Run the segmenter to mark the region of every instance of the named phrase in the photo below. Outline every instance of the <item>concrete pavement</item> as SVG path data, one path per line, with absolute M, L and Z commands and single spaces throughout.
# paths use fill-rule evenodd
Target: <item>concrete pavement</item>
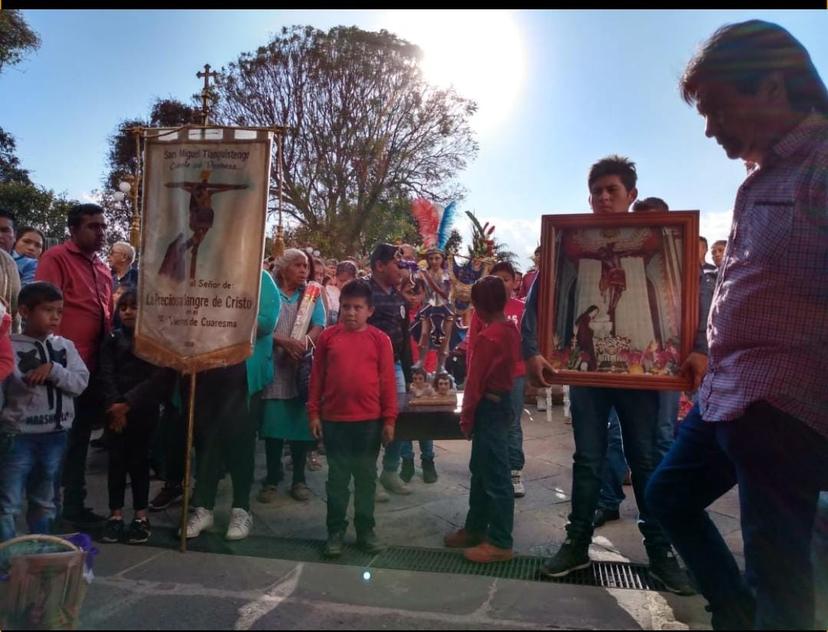
M 667 593 L 511 580 L 479 576 L 382 569 L 367 569 L 312 561 L 299 562 L 212 552 L 181 552 L 146 545 L 99 544 L 95 582 L 91 585 L 82 614 L 81 626 L 86 629 L 145 629 L 371 628 L 405 629 L 456 628 L 709 629 L 709 619 L 700 597 L 680 597 Z M 571 482 L 572 432 L 558 405 L 549 423 L 529 405 L 524 416 L 525 480 L 528 496 L 516 500 L 515 547 L 519 554 L 542 556 L 563 542 Z M 419 447 L 415 445 L 418 465 L 410 496 L 392 496 L 390 503 L 377 505 L 377 534 L 388 544 L 440 548 L 443 534 L 462 525 L 468 503 L 468 463 L 470 444 L 464 441 L 443 441 L 436 443 L 438 483 L 424 485 L 419 467 Z M 277 502 L 265 506 L 253 498 L 254 532 L 256 536 L 325 539 L 324 470 L 306 473 L 314 497 L 305 504 L 289 498 L 285 484 Z M 591 551 L 594 560 L 647 562 L 635 521 L 636 511 L 631 487 L 625 487 L 628 497 L 622 506 L 622 519 L 596 531 Z M 733 490 L 714 505 L 711 514 L 742 563 L 737 498 Z M 102 513 L 106 506 L 105 452 L 90 450 L 89 503 Z M 219 487 L 214 532 L 220 537 L 229 519 L 230 487 L 228 478 Z M 177 525 L 180 505 L 150 516 L 156 531 Z M 263 446 L 259 443 L 256 459 L 257 481 L 264 476 Z M 233 542 L 221 547 L 232 554 Z M 153 482 L 152 494 L 162 483 Z

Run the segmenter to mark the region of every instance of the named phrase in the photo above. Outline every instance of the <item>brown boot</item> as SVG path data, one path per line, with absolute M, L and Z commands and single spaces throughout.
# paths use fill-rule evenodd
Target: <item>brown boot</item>
M 495 562 L 510 561 L 513 557 L 513 549 L 500 548 L 493 545 L 488 542 L 484 542 L 474 547 L 465 549 L 463 555 L 469 561 L 482 564 Z
M 444 536 L 444 546 L 451 548 L 466 548 L 476 546 L 485 540 L 485 536 L 479 534 L 467 532 L 464 527 L 456 531 Z

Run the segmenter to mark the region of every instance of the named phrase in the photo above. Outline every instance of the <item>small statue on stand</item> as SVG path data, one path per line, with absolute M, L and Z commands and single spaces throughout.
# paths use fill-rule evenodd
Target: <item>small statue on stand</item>
M 409 391 L 411 398 L 408 403 L 412 405 L 457 407 L 457 392 L 449 374 L 437 372 L 432 384 L 427 383 L 425 370 L 415 369 L 412 375 L 412 383 Z

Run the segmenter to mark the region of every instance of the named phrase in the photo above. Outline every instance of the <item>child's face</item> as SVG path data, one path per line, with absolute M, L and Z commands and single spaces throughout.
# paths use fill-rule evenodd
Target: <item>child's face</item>
M 31 309 L 24 306 L 20 306 L 19 310 L 26 323 L 25 333 L 30 336 L 35 337 L 42 337 L 50 335 L 58 328 L 61 322 L 63 311 L 63 300 L 42 303 Z
M 352 275 L 346 272 L 342 272 L 336 275 L 336 280 L 337 286 L 341 289 L 345 284 L 354 279 Z
M 347 297 L 340 302 L 340 321 L 348 331 L 356 331 L 364 329 L 367 325 L 367 321 L 374 312 L 374 308 L 369 306 L 364 297 Z
M 119 305 L 119 316 L 122 324 L 125 329 L 132 330 L 134 329 L 137 315 L 138 308 L 136 302 L 127 300 L 127 301 Z
M 416 386 L 421 387 L 424 385 L 425 381 L 424 377 L 422 374 L 416 373 L 412 375 L 412 383 Z
M 515 288 L 515 278 L 508 273 L 508 272 L 504 270 L 500 270 L 494 274 L 499 277 L 503 282 L 506 288 L 507 292 L 507 297 L 512 295 Z
M 451 387 L 450 380 L 443 378 L 437 381 L 437 392 L 441 395 L 445 395 L 449 394 Z

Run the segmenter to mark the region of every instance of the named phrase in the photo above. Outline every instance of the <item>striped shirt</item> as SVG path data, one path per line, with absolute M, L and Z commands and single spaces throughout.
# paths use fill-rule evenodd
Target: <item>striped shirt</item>
M 828 438 L 828 240 L 828 118 L 812 113 L 775 145 L 765 163 L 747 177 L 737 193 L 731 229 L 708 320 L 709 367 L 698 394 L 703 418 L 707 421 L 733 420 L 741 416 L 751 403 L 763 400 L 806 424 Z

